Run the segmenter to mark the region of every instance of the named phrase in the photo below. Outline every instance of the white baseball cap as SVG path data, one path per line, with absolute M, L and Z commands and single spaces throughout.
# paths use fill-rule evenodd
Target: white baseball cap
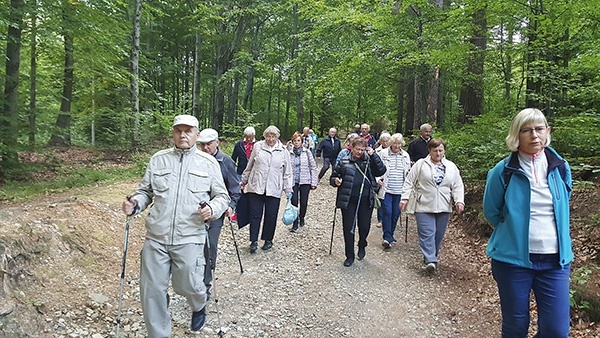
M 215 130 L 211 128 L 206 128 L 201 131 L 197 142 L 202 143 L 208 143 L 218 139 L 218 132 Z
M 177 125 L 186 125 L 198 128 L 199 124 L 197 118 L 191 115 L 179 115 L 174 118 L 173 127 Z

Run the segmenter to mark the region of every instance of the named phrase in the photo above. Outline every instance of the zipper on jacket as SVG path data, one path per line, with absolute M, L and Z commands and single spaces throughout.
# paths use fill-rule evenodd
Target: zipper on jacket
M 173 210 L 171 229 L 171 245 L 175 244 L 174 243 L 175 230 L 176 222 L 177 209 L 179 205 L 178 201 L 179 197 L 179 192 L 182 178 L 183 164 L 183 160 L 185 152 L 185 151 L 181 150 L 180 160 L 179 177 L 176 192 L 175 198 L 175 202 Z

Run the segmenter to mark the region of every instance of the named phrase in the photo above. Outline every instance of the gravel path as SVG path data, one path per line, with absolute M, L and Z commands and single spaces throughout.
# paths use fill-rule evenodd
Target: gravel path
M 381 229 L 375 227 L 375 212 L 365 259 L 348 268 L 344 266 L 343 242 L 339 210 L 335 232 L 332 254 L 328 255 L 330 239 L 335 188 L 323 185 L 311 193 L 305 227 L 294 233 L 289 232 L 289 228 L 279 223 L 272 250 L 266 252 L 259 249 L 256 254 L 249 254 L 248 228 L 236 229 L 235 234 L 244 270 L 241 275 L 230 228 L 226 226 L 222 234 L 217 269 L 217 292 L 219 316 L 213 299 L 209 304 L 209 313 L 206 326 L 197 336 L 215 337 L 220 329 L 229 337 L 472 337 L 493 336 L 498 331 L 497 304 L 487 304 L 487 311 L 492 313 L 489 319 L 480 322 L 481 306 L 477 299 L 478 289 L 464 289 L 467 278 L 458 274 L 444 263 L 445 255 L 441 254 L 440 269 L 432 276 L 423 272 L 420 263 L 422 259 L 416 242 L 414 221 L 410 218 L 408 243 L 404 243 L 404 222 L 397 235 L 400 242 L 386 252 L 381 247 Z M 192 335 L 188 330 L 190 314 L 184 299 L 172 293 L 172 313 L 174 324 L 174 337 L 184 337 Z M 139 297 L 137 290 L 137 280 L 133 280 L 131 285 L 135 298 Z M 136 314 L 142 313 L 136 300 L 132 305 Z M 140 322 L 142 318 L 136 315 L 131 318 L 132 322 Z M 137 328 L 135 335 L 143 335 L 143 328 Z

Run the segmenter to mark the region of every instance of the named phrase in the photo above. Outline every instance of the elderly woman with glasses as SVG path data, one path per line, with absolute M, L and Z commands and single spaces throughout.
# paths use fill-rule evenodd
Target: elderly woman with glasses
M 274 126 L 268 126 L 263 133 L 264 140 L 255 143 L 246 168 L 242 174 L 240 186 L 249 196 L 250 228 L 250 252 L 255 253 L 258 246 L 258 238 L 261 220 L 264 215 L 261 239 L 265 241 L 261 249 L 266 250 L 272 249 L 282 191 L 291 196 L 293 186 L 292 165 L 286 148 L 279 139 L 280 135 L 279 129 Z
M 350 155 L 341 159 L 334 169 L 330 179 L 330 184 L 337 188 L 336 207 L 341 209 L 342 213 L 346 260 L 344 262 L 344 266 L 348 267 L 352 265 L 355 259 L 354 244 L 354 231 L 357 227 L 359 235 L 357 256 L 360 261 L 365 257 L 365 249 L 367 245 L 367 239 L 370 229 L 371 217 L 374 205 L 376 181 L 376 177 L 385 175 L 386 169 L 379 157 L 372 148 L 368 147 L 365 138 L 355 137 L 351 144 Z
M 512 153 L 488 172 L 483 202 L 484 217 L 495 227 L 487 247 L 487 255 L 492 258 L 491 265 L 492 273 L 498 287 L 502 316 L 502 337 L 527 337 L 530 321 L 530 293 L 532 289 L 537 304 L 538 322 L 538 337 L 569 337 L 570 301 L 569 289 L 570 263 L 574 257 L 570 238 L 569 203 L 572 187 L 571 171 L 569 165 L 554 149 L 550 148 L 550 129 L 543 113 L 539 109 L 528 108 L 519 112 L 513 120 L 505 142 Z

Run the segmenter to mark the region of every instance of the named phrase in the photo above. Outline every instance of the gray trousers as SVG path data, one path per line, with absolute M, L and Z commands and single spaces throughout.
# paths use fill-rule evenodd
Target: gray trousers
M 450 213 L 426 213 L 416 212 L 415 215 L 417 223 L 418 233 L 418 243 L 424 258 L 425 264 L 432 262 L 437 263 L 438 261 L 438 255 L 442 245 L 443 240 L 447 227 L 450 216 Z
M 204 244 L 165 245 L 151 240 L 146 240 L 141 254 L 140 293 L 143 315 L 149 338 L 171 338 L 171 319 L 168 307 L 168 297 L 169 277 L 171 277 L 173 290 L 178 294 L 186 297 L 188 303 L 194 312 L 201 310 L 206 304 L 206 290 L 203 281 L 205 265 L 204 252 Z

